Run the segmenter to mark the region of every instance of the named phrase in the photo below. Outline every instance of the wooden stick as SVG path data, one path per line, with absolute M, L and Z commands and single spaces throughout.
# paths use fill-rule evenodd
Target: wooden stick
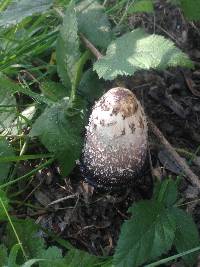
M 164 146 L 166 149 L 172 156 L 181 168 L 184 173 L 188 178 L 193 185 L 198 187 L 199 190 L 200 188 L 200 182 L 199 177 L 195 174 L 193 172 L 187 164 L 185 160 L 179 156 L 179 155 L 174 148 L 167 140 L 163 135 L 162 133 L 154 123 L 148 118 L 148 124 L 151 130 L 154 134 Z
M 167 140 L 163 135 L 162 133 L 152 121 L 148 117 L 148 121 L 149 127 L 150 129 L 163 145 L 170 154 L 171 154 L 174 159 L 178 164 L 184 173 L 188 178 L 188 179 L 193 185 L 198 187 L 199 191 L 200 189 L 200 181 L 199 177 L 195 174 L 193 172 L 187 164 L 185 160 L 181 158 L 174 148 L 173 147 Z M 104 56 L 98 50 L 86 37 L 81 34 L 81 38 L 85 45 L 92 53 L 97 59 L 99 59 Z

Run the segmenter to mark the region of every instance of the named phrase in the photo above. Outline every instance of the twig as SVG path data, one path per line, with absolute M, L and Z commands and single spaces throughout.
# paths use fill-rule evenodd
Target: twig
M 88 48 L 97 59 L 100 59 L 102 56 L 103 58 L 103 56 L 93 44 L 81 33 L 79 34 L 86 47 Z
M 163 135 L 161 132 L 153 122 L 148 118 L 148 123 L 150 127 L 150 128 L 154 134 L 165 147 L 168 152 L 170 153 L 181 168 L 184 173 L 185 173 L 192 184 L 198 187 L 199 191 L 200 189 L 200 182 L 199 177 L 195 174 L 193 172 L 187 164 L 184 159 L 182 159 L 173 147 L 167 140 Z
M 172 156 L 182 169 L 182 170 L 186 175 L 190 181 L 193 185 L 198 187 L 199 191 L 200 189 L 200 181 L 199 177 L 195 174 L 193 172 L 187 164 L 184 159 L 182 159 L 173 147 L 167 140 L 163 135 L 161 132 L 153 122 L 148 118 L 149 127 L 154 134 L 165 147 L 166 149 Z M 93 54 L 97 59 L 98 59 L 104 56 L 98 50 L 86 37 L 81 34 L 82 41 L 83 41 L 85 45 Z

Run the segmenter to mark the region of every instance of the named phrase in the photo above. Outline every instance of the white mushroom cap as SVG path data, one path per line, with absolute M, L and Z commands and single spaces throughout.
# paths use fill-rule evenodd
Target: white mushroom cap
M 143 167 L 145 163 L 147 151 L 147 124 L 145 115 L 142 106 L 133 93 L 127 89 L 119 87 L 111 89 L 100 98 L 93 107 L 92 113 L 89 119 L 89 123 L 87 127 L 86 138 L 83 154 L 83 162 L 87 171 L 90 173 L 94 182 L 98 185 L 127 185 L 134 180 Z

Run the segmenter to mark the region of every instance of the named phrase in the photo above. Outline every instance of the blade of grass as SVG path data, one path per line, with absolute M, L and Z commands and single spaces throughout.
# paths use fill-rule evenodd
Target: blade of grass
M 20 240 L 15 228 L 12 222 L 11 218 L 8 213 L 6 208 L 0 196 L 0 202 L 2 207 L 11 226 L 16 238 L 19 245 L 23 254 L 24 257 L 27 261 L 27 257 L 21 241 Z
M 164 259 L 162 259 L 153 263 L 143 266 L 145 267 L 150 267 L 161 266 L 159 265 L 164 264 L 170 261 L 175 260 L 186 255 L 190 254 L 199 250 L 200 250 L 200 246 L 197 247 L 184 252 L 177 254 L 173 256 L 168 257 Z
M 22 180 L 32 176 L 33 174 L 47 166 L 51 164 L 54 160 L 54 158 L 49 159 L 47 162 L 46 162 L 40 165 L 39 166 L 28 173 L 22 176 L 17 178 L 14 180 L 8 182 L 2 185 L 0 185 L 0 189 L 2 189 L 14 184 Z
M 47 153 L 49 154 L 38 154 L 28 155 L 16 156 L 0 157 L 0 162 L 15 162 L 28 160 L 32 160 L 44 158 L 53 158 L 54 156 L 54 154 L 53 154 Z

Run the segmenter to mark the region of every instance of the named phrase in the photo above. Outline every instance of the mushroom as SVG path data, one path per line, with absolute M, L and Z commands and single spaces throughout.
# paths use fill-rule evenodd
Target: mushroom
M 120 87 L 116 87 L 111 89 L 100 98 L 93 107 L 88 126 L 86 128 L 86 137 L 83 152 L 82 160 L 86 174 L 87 181 L 98 187 L 128 186 L 136 180 L 145 165 L 147 152 L 147 123 L 143 108 L 133 93 L 128 89 Z

